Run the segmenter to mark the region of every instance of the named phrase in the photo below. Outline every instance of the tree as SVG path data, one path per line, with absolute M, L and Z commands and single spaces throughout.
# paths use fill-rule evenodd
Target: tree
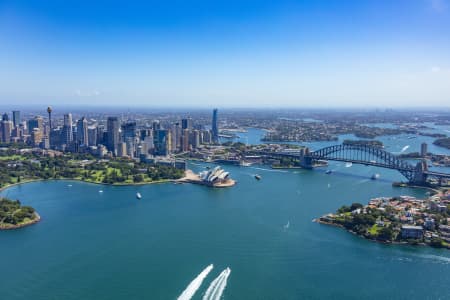
M 393 228 L 388 227 L 384 227 L 379 231 L 378 235 L 378 239 L 387 241 L 392 240 L 394 233 L 392 229 Z
M 142 174 L 138 174 L 133 176 L 133 181 L 136 183 L 142 182 L 144 179 Z
M 363 208 L 363 205 L 359 203 L 352 203 L 352 205 L 350 207 L 350 211 L 354 211 L 354 210 Z

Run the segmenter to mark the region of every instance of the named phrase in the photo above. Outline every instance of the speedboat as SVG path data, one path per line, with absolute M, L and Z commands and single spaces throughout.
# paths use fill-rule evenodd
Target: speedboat
M 332 172 L 332 170 L 326 170 L 325 174 L 326 173 L 327 174 L 331 174 Z
M 260 180 L 261 178 L 261 176 L 257 174 L 255 175 L 254 176 L 256 180 Z
M 136 198 L 139 199 L 143 198 L 142 197 L 142 196 L 138 191 L 136 194 Z
M 373 174 L 371 178 L 373 180 L 375 180 L 379 178 L 381 176 L 377 173 L 375 174 Z

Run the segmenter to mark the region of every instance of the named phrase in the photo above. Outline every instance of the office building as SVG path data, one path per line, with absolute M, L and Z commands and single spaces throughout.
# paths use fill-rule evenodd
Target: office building
M 3 120 L 2 122 L 1 120 L 1 141 L 5 143 L 9 143 L 11 140 L 11 136 L 13 124 L 11 121 L 7 120 Z
M 77 121 L 77 129 L 76 140 L 78 144 L 79 145 L 89 146 L 88 139 L 88 123 L 85 117 L 83 117 Z
M 13 126 L 16 127 L 20 126 L 21 120 L 21 116 L 20 111 L 14 111 L 12 112 L 13 122 Z
M 108 150 L 112 152 L 113 154 L 117 155 L 117 148 L 120 141 L 119 128 L 119 121 L 117 117 L 108 117 L 107 122 L 107 145 Z
M 64 120 L 62 132 L 62 143 L 66 145 L 68 145 L 72 143 L 73 139 L 73 133 L 72 120 L 72 116 L 70 113 L 64 115 Z
M 422 143 L 421 146 L 421 156 L 424 157 L 427 155 L 428 151 L 427 143 Z
M 89 126 L 88 129 L 88 145 L 91 146 L 95 146 L 97 145 L 97 141 L 98 133 L 97 126 Z
M 159 129 L 155 131 L 154 142 L 154 154 L 157 155 L 161 156 L 165 156 L 169 154 L 171 150 L 171 135 L 169 130 L 161 129 Z
M 218 110 L 216 109 L 213 110 L 212 123 L 212 132 L 211 130 L 212 136 L 212 142 L 216 144 L 220 143 L 219 142 L 219 136 L 218 119 Z

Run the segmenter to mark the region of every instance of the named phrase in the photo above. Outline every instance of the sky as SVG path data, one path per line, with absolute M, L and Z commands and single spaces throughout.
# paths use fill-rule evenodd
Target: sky
M 271 1 L 261 0 L 171 1 L 94 1 L 0 0 L 0 104 L 153 107 L 429 107 L 450 107 L 450 0 L 349 0 Z

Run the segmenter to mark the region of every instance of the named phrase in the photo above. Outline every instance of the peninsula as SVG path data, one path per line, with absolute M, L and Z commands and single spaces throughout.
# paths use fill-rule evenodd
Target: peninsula
M 408 196 L 374 198 L 366 206 L 359 203 L 354 203 L 350 206 L 343 206 L 337 210 L 335 214 L 327 214 L 313 221 L 323 224 L 331 225 L 343 228 L 350 232 L 371 240 L 387 243 L 400 243 L 416 245 L 428 245 L 433 247 L 446 248 L 450 249 L 450 192 L 440 193 L 424 200 Z
M 19 200 L 12 200 L 5 198 L 0 198 L 0 230 L 4 230 L 15 229 L 27 226 L 36 223 L 40 221 L 40 217 L 35 210 L 35 209 L 29 206 L 22 206 Z

